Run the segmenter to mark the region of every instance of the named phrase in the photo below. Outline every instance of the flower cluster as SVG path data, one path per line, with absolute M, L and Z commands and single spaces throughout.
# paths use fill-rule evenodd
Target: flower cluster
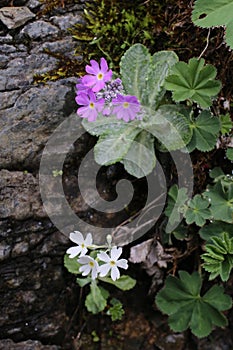
M 136 96 L 128 95 L 124 95 L 122 81 L 118 78 L 112 81 L 112 70 L 108 70 L 108 65 L 105 59 L 101 57 L 100 66 L 97 61 L 93 60 L 90 61 L 91 65 L 86 65 L 86 71 L 88 74 L 79 79 L 78 83 L 76 85 L 76 103 L 80 106 L 77 111 L 77 113 L 80 117 L 85 118 L 90 122 L 95 121 L 99 113 L 101 113 L 106 116 L 115 115 L 117 119 L 122 119 L 126 122 L 139 118 L 140 104 Z
M 93 280 L 98 277 L 104 277 L 110 274 L 113 281 L 117 280 L 120 276 L 119 268 L 128 269 L 128 263 L 126 259 L 119 259 L 122 253 L 122 248 L 114 246 L 110 248 L 108 247 L 106 251 L 100 250 L 100 246 L 93 245 L 93 239 L 91 233 L 87 234 L 86 238 L 83 237 L 82 233 L 78 231 L 73 231 L 75 232 L 70 233 L 70 240 L 78 245 L 67 249 L 67 253 L 70 259 L 79 256 L 77 260 L 81 266 L 79 269 L 80 273 L 84 276 L 90 275 Z M 88 249 L 93 250 L 97 250 L 97 255 L 95 259 L 91 256 L 87 255 Z

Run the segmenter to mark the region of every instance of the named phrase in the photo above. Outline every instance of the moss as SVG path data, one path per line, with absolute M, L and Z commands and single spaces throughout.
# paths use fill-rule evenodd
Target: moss
M 117 69 L 119 64 L 120 59 L 124 52 L 134 43 L 139 42 L 145 45 L 151 50 L 154 45 L 155 24 L 156 20 L 153 13 L 157 5 L 136 0 L 135 1 L 107 0 L 95 1 L 86 4 L 86 8 L 84 14 L 85 25 L 81 24 L 75 25 L 70 31 L 73 37 L 79 41 L 76 51 L 77 54 L 82 54 L 85 62 L 93 58 L 97 59 L 104 55 L 108 60 L 110 67 Z

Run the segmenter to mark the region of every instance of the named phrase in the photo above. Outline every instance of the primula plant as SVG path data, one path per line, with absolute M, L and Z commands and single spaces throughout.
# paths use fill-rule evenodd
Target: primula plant
M 86 298 L 85 304 L 88 310 L 94 314 L 101 312 L 107 307 L 107 301 L 109 298 L 109 293 L 103 286 L 99 286 L 98 283 L 102 282 L 114 285 L 120 289 L 125 291 L 134 287 L 136 281 L 127 275 L 120 275 L 120 269 L 127 270 L 128 266 L 128 262 L 125 258 L 120 258 L 122 251 L 122 247 L 111 246 L 111 236 L 107 237 L 106 245 L 102 246 L 93 245 L 92 233 L 88 233 L 85 238 L 82 233 L 78 231 L 70 232 L 70 240 L 77 245 L 68 249 L 64 258 L 64 263 L 69 272 L 82 277 L 77 277 L 76 280 L 80 287 L 90 284 L 90 291 Z M 106 310 L 106 314 L 110 316 L 114 320 L 120 319 L 124 313 L 121 302 L 116 299 L 111 299 L 110 302 L 111 306 Z
M 157 155 L 179 150 L 184 153 L 205 155 L 219 148 L 224 139 L 228 140 L 225 155 L 232 160 L 232 122 L 229 114 L 224 115 L 217 113 L 212 106 L 223 84 L 216 79 L 217 71 L 213 65 L 206 63 L 203 58 L 191 58 L 188 63 L 180 61 L 174 51 L 160 51 L 151 55 L 146 47 L 141 44 L 135 44 L 127 50 L 121 59 L 119 75 L 112 71 L 104 57 L 98 62 L 92 59 L 86 67 L 86 74 L 78 79 L 76 86 L 77 115 L 82 119 L 82 124 L 86 131 L 98 138 L 94 151 L 96 163 L 104 166 L 121 162 L 128 173 L 138 178 L 142 178 L 154 171 Z M 161 257 L 171 257 L 163 250 L 174 242 L 182 247 L 188 244 L 185 254 L 175 249 L 173 272 L 176 273 L 177 261 L 191 255 L 193 251 L 200 252 L 198 260 L 198 272 L 179 271 L 179 277 L 168 275 L 165 285 L 158 293 L 155 300 L 158 309 L 167 314 L 170 327 L 175 331 L 181 332 L 189 328 L 198 337 L 207 337 L 215 326 L 223 327 L 227 325 L 227 317 L 222 313 L 232 306 L 231 297 L 225 294 L 221 282 L 229 280 L 233 265 L 233 177 L 216 167 L 209 174 L 209 183 L 202 187 L 199 193 L 196 189 L 193 197 L 189 198 L 186 188 L 178 186 L 175 175 L 170 183 L 166 206 L 157 232 L 164 247 L 160 244 L 160 253 L 152 254 L 159 267 L 166 266 Z M 85 304 L 89 312 L 96 313 L 106 310 L 109 292 L 103 288 L 102 283 L 110 283 L 123 290 L 127 290 L 134 287 L 136 281 L 126 275 L 121 275 L 121 269 L 126 270 L 128 266 L 128 260 L 121 258 L 122 248 L 114 246 L 108 236 L 106 246 L 95 246 L 90 233 L 84 238 L 80 232 L 76 231 L 70 234 L 70 238 L 77 246 L 69 248 L 65 257 L 65 265 L 70 272 L 78 276 L 76 281 L 81 287 L 90 284 L 90 292 L 87 296 Z M 123 315 L 122 304 L 113 298 L 108 305 L 107 315 L 111 315 L 112 320 L 118 319 Z M 202 288 L 206 280 L 216 280 L 221 283 L 208 288 Z M 150 251 L 146 249 L 144 244 L 143 258 L 134 259 L 134 261 L 145 262 Z

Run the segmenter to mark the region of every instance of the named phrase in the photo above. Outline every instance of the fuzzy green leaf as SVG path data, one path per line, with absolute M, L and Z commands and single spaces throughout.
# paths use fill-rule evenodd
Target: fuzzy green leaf
M 115 285 L 118 288 L 125 291 L 134 288 L 135 284 L 136 284 L 136 280 L 127 275 L 121 275 L 120 278 L 115 281 L 114 281 L 109 277 L 99 277 L 99 281 L 100 280 L 107 283 Z
M 95 281 L 92 281 L 91 285 L 90 286 L 90 292 L 87 296 L 85 302 L 85 306 L 86 306 L 88 311 L 94 314 L 96 314 L 104 310 L 107 304 L 106 298 L 105 297 L 101 291 L 101 290 L 97 285 Z
M 212 103 L 211 98 L 217 95 L 221 88 L 221 84 L 220 81 L 214 80 L 216 76 L 217 72 L 215 67 L 208 64 L 204 66 L 204 59 L 191 58 L 188 64 L 184 62 L 179 62 L 172 66 L 170 74 L 166 79 L 164 85 L 167 90 L 171 90 L 173 93 L 173 99 L 177 102 L 183 101 L 187 99 L 198 103 L 201 107 L 205 108 L 209 107 Z
M 213 117 L 209 111 L 202 111 L 198 117 L 195 120 L 191 121 L 191 127 L 193 131 L 193 134 L 190 142 L 187 146 L 189 152 L 193 151 L 195 148 L 203 152 L 206 152 L 211 150 L 215 147 L 218 135 L 220 131 L 220 123 L 218 118 L 214 116 Z
M 227 281 L 233 266 L 233 238 L 229 237 L 228 233 L 224 232 L 220 236 L 212 237 L 211 243 L 206 244 L 206 253 L 202 254 L 202 258 L 204 262 L 203 266 L 206 271 L 210 272 L 210 276 L 209 279 L 211 280 L 220 275 L 222 281 Z
M 199 230 L 199 234 L 201 238 L 207 241 L 210 241 L 213 236 L 218 236 L 222 234 L 220 233 L 227 232 L 231 238 L 232 236 L 233 238 L 232 224 L 228 224 L 221 221 L 215 221 L 211 223 L 210 223 Z
M 107 314 L 107 315 L 111 316 L 111 319 L 112 321 L 121 320 L 125 312 L 122 304 L 118 299 L 114 298 L 110 300 L 110 302 L 112 306 L 108 309 Z
M 154 149 L 154 137 L 150 134 L 148 132 L 142 131 L 137 136 L 134 141 L 131 145 L 127 153 L 124 157 L 122 162 L 124 165 L 126 171 L 130 174 L 138 178 L 144 177 L 151 173 L 155 166 L 156 160 Z
M 77 262 L 77 257 L 75 257 L 71 259 L 68 254 L 65 254 L 64 259 L 64 265 L 70 273 L 75 274 L 80 274 L 79 269 L 81 265 Z
M 233 15 L 232 17 L 233 9 L 233 0 L 212 0 L 211 2 L 208 0 L 196 0 L 194 4 L 194 8 L 192 14 L 192 20 L 194 24 L 203 28 L 209 28 L 217 26 L 221 26 L 221 25 L 226 27 L 226 31 L 225 38 L 227 44 L 233 49 Z
M 231 298 L 223 293 L 223 288 L 218 286 L 214 286 L 205 293 L 202 297 L 200 293 L 202 282 L 200 275 L 196 272 L 191 275 L 184 271 L 180 271 L 179 274 L 180 279 L 173 276 L 168 276 L 165 282 L 165 287 L 156 295 L 156 304 L 161 311 L 169 315 L 169 325 L 175 332 L 181 332 L 190 327 L 193 334 L 201 338 L 209 335 L 214 325 L 220 326 L 222 327 L 227 325 L 227 320 L 221 311 L 231 308 L 232 303 Z
M 187 224 L 191 224 L 194 223 L 198 226 L 203 226 L 206 222 L 206 220 L 211 218 L 211 213 L 209 209 L 208 208 L 209 204 L 208 200 L 201 197 L 201 195 L 197 195 L 193 197 L 193 198 L 188 204 L 188 209 L 186 210 L 184 215 L 186 220 Z
M 127 123 L 122 131 L 122 129 L 115 131 L 110 134 L 103 134 L 99 139 L 97 143 L 94 148 L 95 159 L 98 164 L 103 165 L 110 165 L 122 160 L 127 153 L 136 135 L 140 132 L 140 128 L 135 128 L 133 124 Z
M 136 95 L 143 105 L 144 103 L 142 96 L 144 95 L 144 91 L 146 90 L 148 74 L 149 70 L 150 70 L 151 56 L 147 48 L 141 44 L 135 44 L 129 48 L 121 58 L 120 66 L 120 70 L 122 82 L 124 87 L 127 94 Z

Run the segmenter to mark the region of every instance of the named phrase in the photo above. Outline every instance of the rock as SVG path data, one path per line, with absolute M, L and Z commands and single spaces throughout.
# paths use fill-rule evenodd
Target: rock
M 7 170 L 0 170 L 0 219 L 13 218 L 17 220 L 23 220 L 27 219 L 31 217 L 45 217 L 46 215 L 42 208 L 42 204 L 40 200 L 39 189 L 37 181 L 32 174 L 25 173 L 21 172 L 11 172 Z
M 45 38 L 47 38 L 58 34 L 59 32 L 58 28 L 48 22 L 42 20 L 38 20 L 38 21 L 31 23 L 27 25 L 22 29 L 21 34 L 27 34 L 31 39 L 35 40 Z
M 0 110 L 6 109 L 7 108 L 13 107 L 13 106 L 18 98 L 22 92 L 21 90 L 13 90 L 15 91 L 4 92 L 0 93 Z M 0 62 L 1 60 L 1 55 L 0 57 Z
M 60 28 L 60 30 L 65 31 L 73 26 L 78 23 L 83 22 L 83 20 L 81 16 L 80 15 L 68 14 L 69 15 L 61 16 L 57 16 L 51 17 L 51 22 Z
M 0 9 L 0 20 L 10 29 L 14 29 L 19 27 L 23 25 L 31 19 L 35 17 L 35 14 L 30 11 L 26 6 L 21 6 L 23 7 L 4 7 Z
M 23 342 L 15 343 L 10 339 L 2 339 L 4 340 L 0 340 L 0 350 L 57 350 L 60 348 L 55 345 L 43 345 L 41 342 L 37 341 L 28 340 Z
M 6 168 L 20 165 L 25 169 L 37 167 L 40 159 L 40 154 L 52 131 L 74 110 L 74 104 L 69 84 L 69 80 L 48 84 L 47 86 L 37 87 L 33 87 L 20 95 L 13 107 L 1 111 L 0 116 L 0 168 Z

